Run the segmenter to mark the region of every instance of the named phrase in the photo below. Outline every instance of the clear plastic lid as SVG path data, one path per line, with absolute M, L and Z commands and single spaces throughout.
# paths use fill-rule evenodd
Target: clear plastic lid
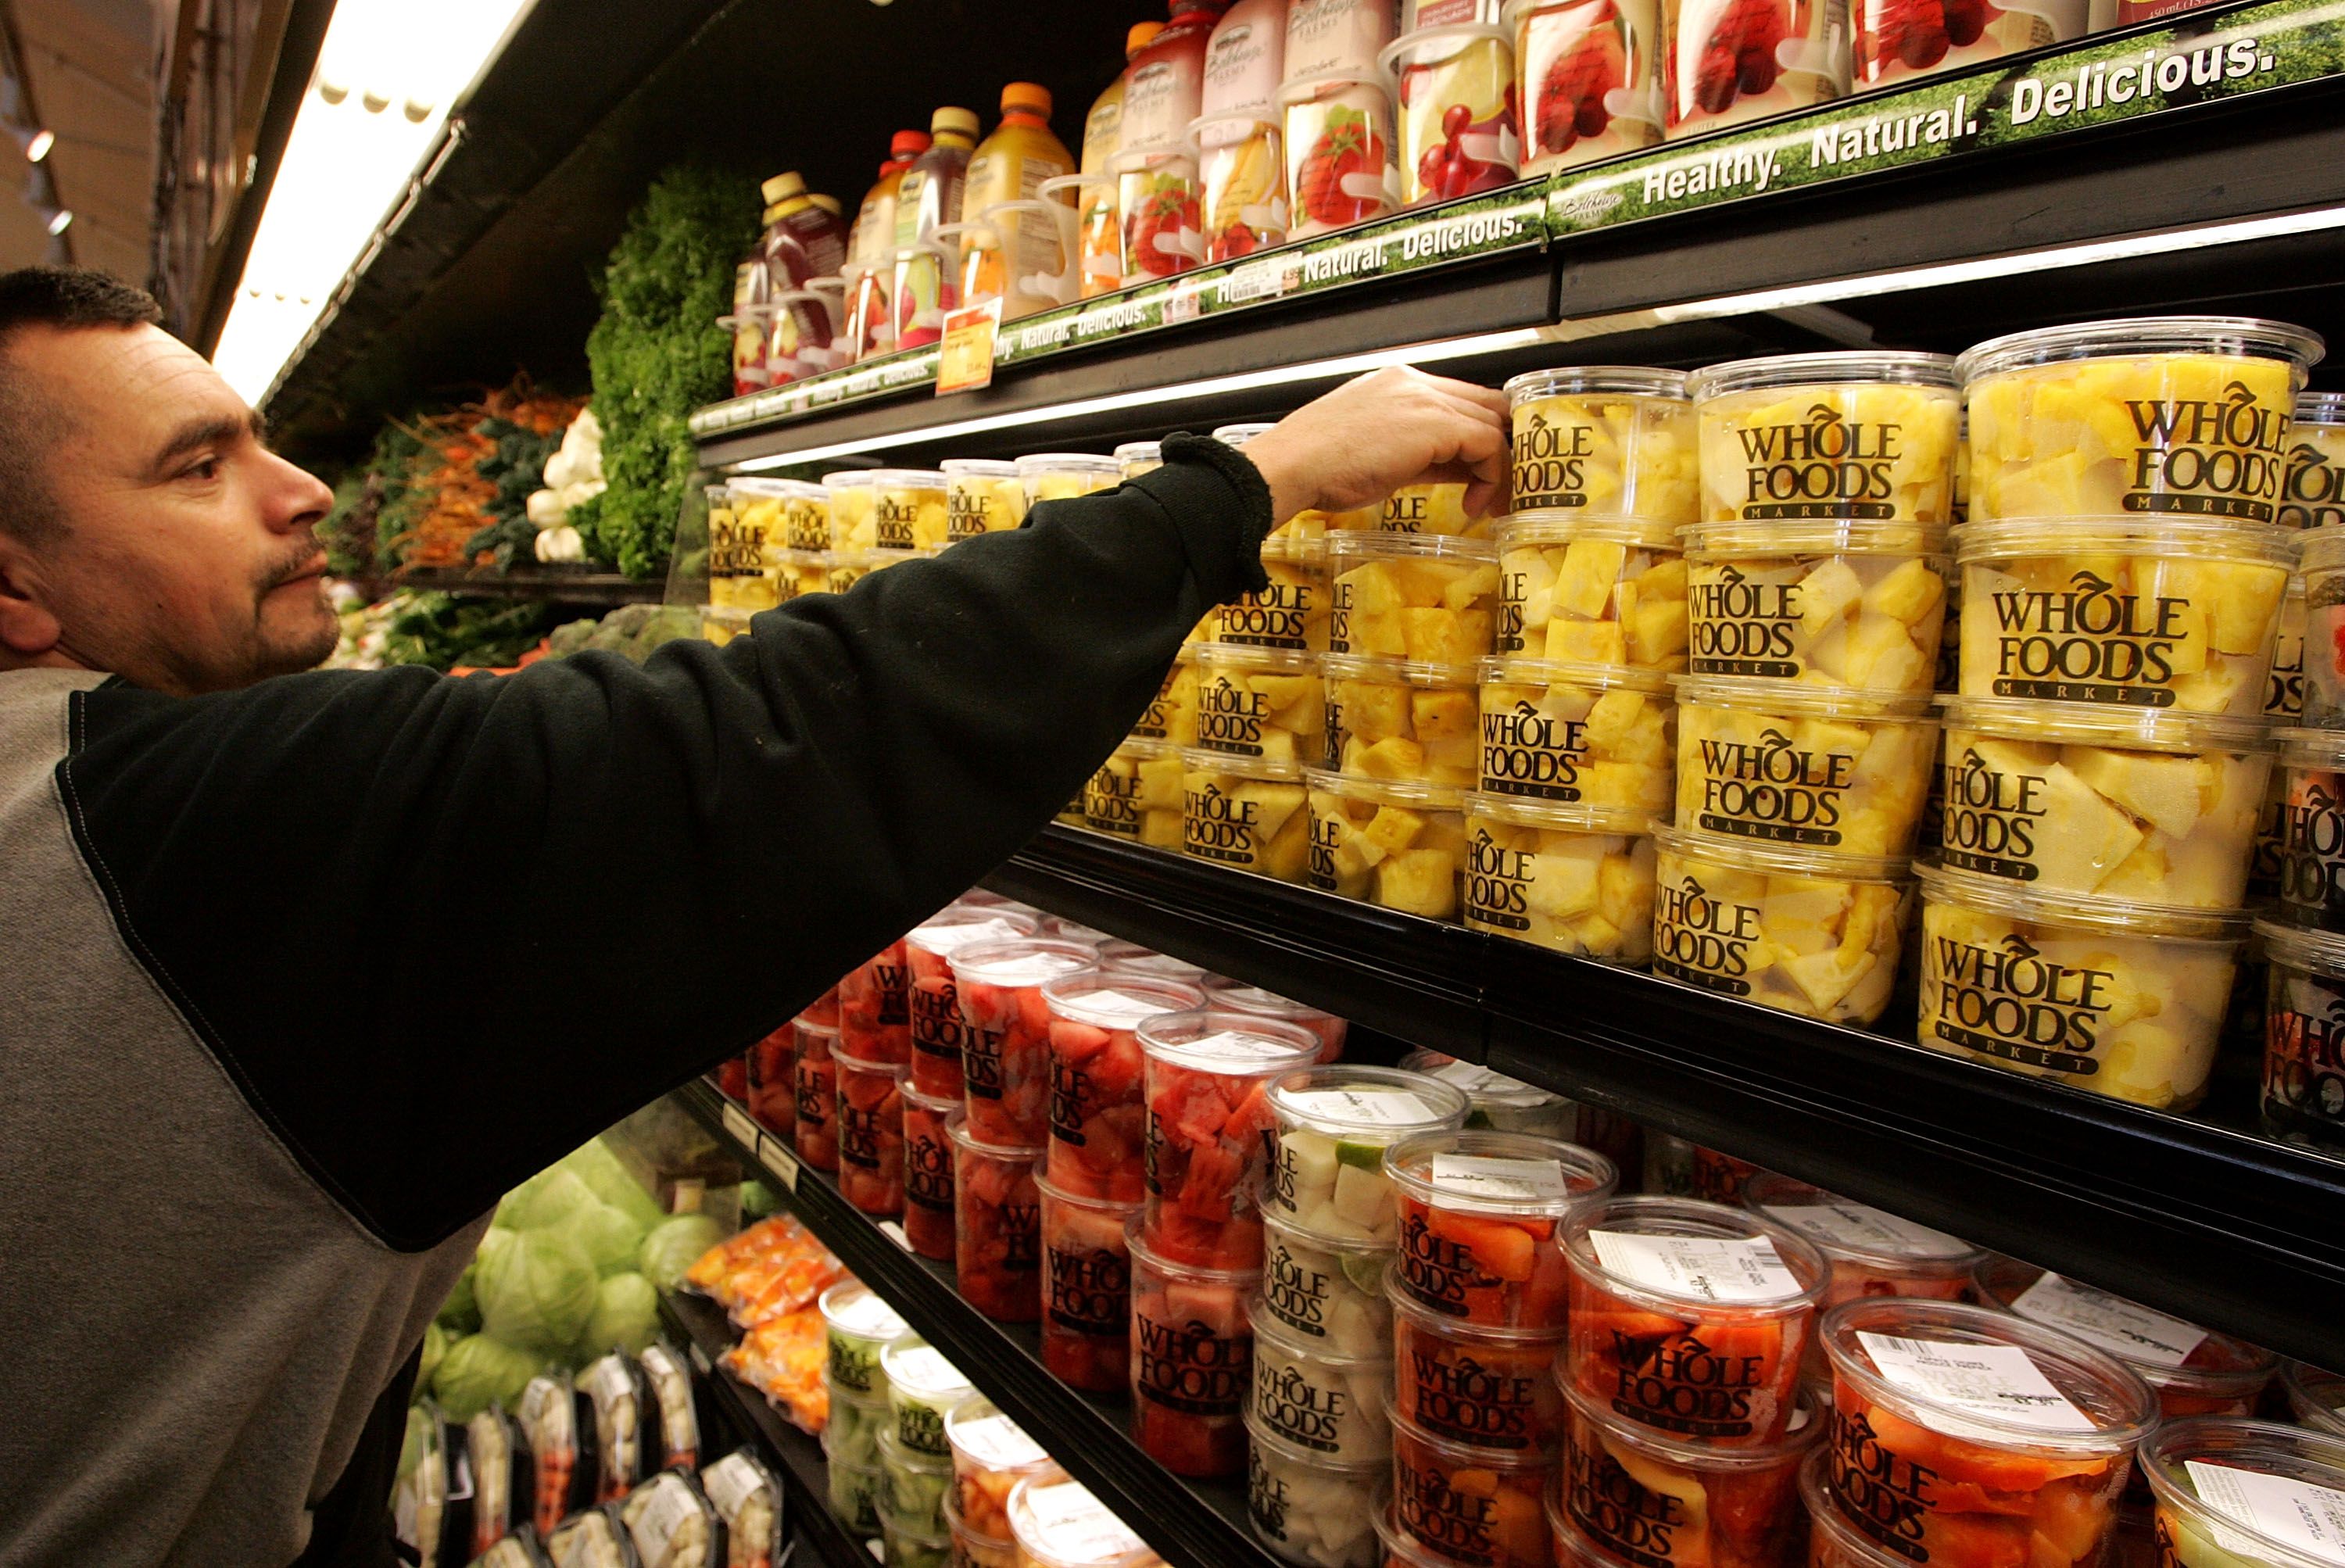
M 1125 1224 L 1125 1245 L 1136 1271 L 1142 1268 L 1165 1278 L 1199 1286 L 1216 1287 L 1231 1291 L 1242 1300 L 1251 1297 L 1263 1274 L 1262 1268 L 1225 1269 L 1172 1260 L 1148 1246 L 1144 1233 L 1145 1211 L 1131 1214 Z M 1251 1330 L 1243 1322 L 1236 1331 L 1242 1335 Z M 1168 1311 L 1179 1309 L 1168 1304 Z
M 895 1308 L 861 1282 L 850 1279 L 835 1284 L 822 1293 L 817 1304 L 827 1328 L 833 1335 L 887 1344 L 905 1336 L 909 1328 Z
M 2218 751 L 2247 753 L 2269 752 L 2278 741 L 2264 720 L 2094 703 L 2068 703 L 2025 698 L 1944 696 L 1936 699 L 1949 730 L 1981 730 L 1998 738 L 2034 743 L 2070 744 L 2177 753 Z
M 1502 553 L 1527 546 L 1566 545 L 1580 541 L 1620 544 L 1674 553 L 1679 549 L 1680 528 L 1672 522 L 1622 516 L 1509 514 L 1497 519 L 1491 530 L 1492 539 Z
M 1318 656 L 1308 652 L 1215 642 L 1198 645 L 1194 651 L 1194 660 L 1203 669 L 1229 668 L 1279 674 L 1308 674 L 1316 669 Z
M 962 474 L 996 479 L 1015 477 L 1017 473 L 1016 464 L 1010 461 L 969 458 L 951 458 L 941 461 L 940 469 L 948 478 Z
M 1461 1130 L 1416 1135 L 1386 1148 L 1384 1158 L 1385 1176 L 1417 1201 L 1436 1208 L 1515 1217 L 1558 1217 L 1575 1204 L 1609 1196 L 1618 1185 L 1619 1170 L 1612 1161 L 1596 1151 L 1559 1140 L 1521 1133 Z
M 1629 667 L 1498 657 L 1484 660 L 1477 669 L 1479 684 L 1544 686 L 1563 685 L 1598 690 L 1628 689 L 1656 695 L 1671 693 L 1670 677 L 1664 672 Z
M 1429 1451 L 1446 1470 L 1496 1473 L 1499 1475 L 1543 1475 L 1556 1469 L 1556 1452 L 1534 1447 L 1517 1451 L 1496 1450 L 1457 1442 L 1436 1435 L 1395 1411 L 1390 1418 L 1396 1437 L 1401 1444 Z
M 1476 791 L 1467 793 L 1462 807 L 1468 817 L 1482 817 L 1514 826 L 1554 831 L 1569 831 L 1608 835 L 1645 836 L 1650 832 L 1653 820 L 1644 808 L 1552 802 Z
M 1908 858 L 1851 855 L 1750 841 L 1722 840 L 1652 820 L 1648 829 L 1659 850 L 1686 859 L 1768 876 L 1787 876 L 1858 882 L 1900 884 L 1908 881 L 1914 868 Z
M 1270 1104 L 1278 1118 L 1349 1142 L 1387 1145 L 1412 1135 L 1460 1127 L 1471 1107 L 1465 1093 L 1454 1085 L 1423 1074 L 1372 1066 L 1343 1064 L 1301 1070 L 1280 1080 L 1270 1092 Z
M 1096 1028 L 1129 1031 L 1139 1029 L 1147 1020 L 1167 1013 L 1183 1013 L 1203 1007 L 1206 997 L 1200 988 L 1127 973 L 1102 970 L 1059 977 L 1044 983 L 1041 994 L 1052 1014 Z
M 871 487 L 875 470 L 863 469 L 837 472 L 822 475 L 819 483 L 827 494 L 842 490 Z
M 1210 989 L 1207 971 L 1201 966 L 1125 939 L 1103 937 L 1099 949 L 1102 966 L 1124 972 Z M 1152 742 L 1168 751 L 1177 749 L 1166 742 Z
M 969 1130 L 965 1112 L 949 1115 L 946 1125 L 946 1135 L 957 1148 L 965 1149 L 977 1156 L 1010 1166 L 1025 1166 L 1044 1152 L 1044 1145 L 1000 1145 L 980 1139 Z
M 2160 1508 L 2172 1513 L 2181 1532 L 2206 1534 L 2214 1553 L 2194 1554 L 2184 1543 L 2173 1543 L 2171 1561 L 2186 1563 L 2218 1553 L 2267 1568 L 2337 1568 L 2340 1547 L 2338 1532 L 2345 1502 L 2345 1439 L 2267 1421 L 2228 1418 L 2199 1418 L 2168 1422 L 2142 1444 L 2137 1459 Z M 2165 1529 L 2160 1527 L 2161 1559 L 2167 1558 Z
M 967 948 L 954 955 L 956 979 L 963 983 L 975 982 L 1000 986 L 1038 986 L 1052 979 L 1098 966 L 1097 948 L 1063 939 L 1037 937 Z
M 2303 371 L 2320 359 L 2326 347 L 2319 334 L 2289 323 L 2247 317 L 2179 315 L 2168 317 L 2117 319 L 2020 331 L 1993 338 L 1971 347 L 1954 361 L 1955 373 L 1966 383 L 1990 375 L 2035 366 L 2086 359 L 2178 353 L 2282 360 Z
M 1787 521 L 1736 521 L 1695 523 L 1679 531 L 1688 555 L 1699 558 L 1767 559 L 1858 555 L 1923 556 L 1942 561 L 1950 536 L 1947 529 L 1936 524 L 1819 518 Z
M 1931 718 L 1933 700 L 1929 693 L 1907 694 L 1822 687 L 1794 679 L 1680 675 L 1671 677 L 1680 704 L 1762 715 L 1782 714 L 1855 721 L 1920 721 Z
M 1303 765 L 1294 762 L 1277 762 L 1206 748 L 1183 748 L 1180 752 L 1185 771 L 1302 785 L 1304 779 Z
M 1043 1568 L 1139 1568 L 1156 1560 L 1156 1554 L 1135 1532 L 1079 1481 L 1033 1477 L 1021 1480 L 1010 1492 L 1006 1512 L 1018 1548 Z
M 1047 1450 L 988 1399 L 977 1395 L 958 1404 L 945 1418 L 944 1433 L 956 1459 L 963 1460 L 973 1468 L 989 1471 L 1028 1473 L 1056 1467 Z
M 1962 565 L 2004 559 L 2090 555 L 2103 554 L 2244 562 L 2288 568 L 2297 565 L 2299 551 L 2330 542 L 2327 535 L 2345 535 L 2345 530 L 2314 530 L 2309 535 L 2269 525 L 2224 521 L 2159 517 L 2101 517 L 2022 521 L 1973 522 L 1953 535 L 1957 559 Z
M 2299 394 L 2294 406 L 2292 423 L 2297 425 L 2345 425 L 2345 392 L 2305 392 Z
M 1453 1345 L 1481 1345 L 1509 1348 L 1552 1346 L 1559 1352 L 1568 1337 L 1568 1327 L 1558 1322 L 1510 1325 L 1476 1321 L 1437 1309 L 1420 1300 L 1401 1284 L 1399 1260 L 1389 1257 L 1381 1272 L 1381 1293 L 1397 1319 L 1405 1319 L 1413 1332 Z M 1328 1245 L 1305 1233 L 1305 1246 Z
M 1383 1275 L 1394 1249 L 1391 1240 L 1367 1236 L 1346 1237 L 1323 1234 L 1296 1225 L 1278 1209 L 1264 1207 L 1258 1214 L 1266 1233 L 1291 1249 L 1330 1254 L 1345 1259 L 1345 1280 L 1355 1288 L 1381 1298 L 1384 1293 Z M 1362 1284 L 1363 1277 L 1373 1280 L 1373 1284 Z M 1357 1260 L 1357 1273 L 1351 1260 Z
M 1399 557 L 1469 562 L 1475 564 L 1495 563 L 1500 551 L 1495 541 L 1435 534 L 1413 534 L 1378 530 L 1344 530 L 1328 535 L 1325 542 L 1333 572 L 1345 571 L 1353 560 Z
M 1208 1006 L 1152 1017 L 1138 1025 L 1138 1039 L 1147 1057 L 1194 1071 L 1240 1076 L 1267 1075 L 1307 1065 L 1315 1059 L 1322 1045 L 1319 1037 L 1300 1026 L 1254 1015 Z
M 1792 1230 L 1761 1216 L 1701 1200 L 1655 1196 L 1616 1196 L 1576 1206 L 1558 1224 L 1558 1237 L 1574 1271 L 1608 1294 L 1669 1316 L 1699 1318 L 1728 1313 L 1778 1317 L 1810 1311 L 1822 1298 L 1830 1271 L 1822 1254 Z
M 2036 1451 L 2096 1455 L 2123 1453 L 2147 1433 L 2158 1416 L 2155 1394 L 2137 1374 L 2115 1359 L 2074 1337 L 1990 1308 L 1895 1298 L 1868 1298 L 1846 1302 L 1823 1315 L 1818 1334 L 1836 1377 L 1853 1386 L 1864 1398 L 1940 1436 Z M 1957 1369 L 1944 1365 L 1951 1356 L 1967 1364 Z
M 1211 433 L 1213 440 L 1233 447 L 1242 447 L 1253 439 L 1275 427 L 1275 422 L 1256 422 L 1227 424 L 1213 429 Z M 1227 117 L 1251 121 L 1254 117 Z
M 1401 1057 L 1400 1068 L 1436 1078 L 1465 1090 L 1475 1108 L 1494 1105 L 1516 1111 L 1528 1111 L 1548 1106 L 1574 1105 L 1568 1097 L 1477 1064 L 1464 1061 L 1427 1048 L 1418 1048 Z
M 2118 936 L 2235 946 L 2247 936 L 2251 917 L 2248 912 L 2188 909 L 2097 895 L 2020 891 L 2020 885 L 2003 879 L 1980 878 L 1936 865 L 1916 864 L 1914 869 L 1928 901 L 1980 911 L 2024 922 L 2080 928 Z
M 1326 1367 L 1332 1372 L 1389 1365 L 1395 1359 L 1389 1344 L 1376 1353 L 1350 1354 L 1329 1348 L 1325 1340 L 1298 1335 L 1294 1329 L 1270 1311 L 1259 1294 L 1248 1305 L 1248 1320 L 1254 1339 L 1268 1341 L 1276 1353 L 1290 1360 Z M 1387 1457 L 1381 1456 L 1369 1462 L 1381 1467 L 1390 1463 Z M 1251 1426 L 1254 1412 L 1248 1410 L 1248 1421 Z
M 1125 466 L 1137 463 L 1156 463 L 1161 461 L 1161 443 L 1156 441 L 1137 441 L 1119 444 L 1113 449 L 1112 455 L 1119 465 Z
M 2274 965 L 2332 982 L 2345 982 L 2345 937 L 2277 921 L 2262 919 L 2255 921 L 2252 931 L 2264 958 Z
M 730 486 L 736 494 L 790 499 L 826 500 L 828 493 L 824 484 L 785 479 L 746 476 L 731 480 Z
M 1402 35 L 1378 53 L 1378 67 L 1396 84 L 1403 68 L 1417 69 L 1436 67 L 1452 60 L 1474 45 L 1493 42 L 1502 45 L 1510 56 L 1513 48 L 1513 32 L 1504 25 L 1470 23 L 1423 28 Z
M 1332 1012 L 1291 999 L 1265 989 L 1216 975 L 1204 982 L 1210 1006 L 1258 1017 L 1285 1021 L 1334 1019 L 1339 1016 Z
M 1056 940 L 1084 944 L 1096 952 L 1116 940 L 1105 932 L 1062 916 L 1047 915 L 1043 917 L 1042 934 Z
M 906 943 L 929 953 L 949 957 L 964 949 L 1004 942 L 1032 936 L 1038 926 L 1033 918 L 1008 909 L 957 906 L 945 909 L 906 934 Z
M 927 1114 L 938 1116 L 947 1116 L 961 1109 L 964 1103 L 960 1095 L 937 1095 L 923 1091 L 908 1079 L 901 1086 L 901 1092 L 907 1101 Z
M 1114 755 L 1140 759 L 1152 759 L 1170 755 L 1176 749 L 1170 741 L 1135 737 L 1129 737 L 1116 747 Z
M 1306 767 L 1304 778 L 1311 789 L 1346 799 L 1365 801 L 1381 807 L 1389 806 L 1415 811 L 1461 812 L 1468 791 L 1407 780 L 1381 780 Z
M 2332 572 L 2345 565 L 2345 528 L 2324 527 L 2312 530 L 2309 534 L 2299 535 L 2299 569 L 2308 578 L 2316 572 Z
M 1993 1257 L 1984 1259 L 1975 1271 L 1975 1287 L 1985 1302 L 2088 1342 L 2132 1368 L 2155 1389 L 2205 1400 L 2252 1401 L 2278 1369 L 2279 1357 L 2246 1341 L 2215 1332 L 2014 1258 Z
M 1319 655 L 1321 672 L 1331 678 L 1394 684 L 1429 688 L 1472 688 L 1477 685 L 1477 672 L 1475 665 L 1430 664 L 1382 656 L 1346 655 Z
M 1554 1379 L 1563 1397 L 1579 1417 L 1601 1432 L 1604 1447 L 1616 1455 L 1624 1449 L 1661 1469 L 1716 1475 L 1761 1474 L 1815 1448 L 1831 1424 L 1814 1392 L 1804 1385 L 1796 1391 L 1794 1410 L 1783 1436 L 1768 1443 L 1742 1447 L 1721 1447 L 1698 1441 L 1680 1441 L 1660 1428 L 1623 1419 L 1582 1390 L 1567 1374 L 1558 1359 Z
M 1577 395 L 1650 397 L 1682 402 L 1688 399 L 1686 372 L 1653 368 L 1597 365 L 1564 367 L 1524 372 L 1508 379 L 1501 388 L 1512 405 L 1551 396 Z
M 2306 1362 L 2289 1361 L 2282 1371 L 2281 1381 L 2291 1411 L 2299 1424 L 2312 1431 L 2345 1437 L 2345 1377 Z
M 1954 389 L 1959 383 L 1954 357 L 1916 351 L 1853 351 L 1766 356 L 1722 362 L 1698 370 L 1688 380 L 1688 393 L 1696 402 L 1744 392 L 1839 384 L 1884 384 Z
M 950 1473 L 954 1465 L 950 1456 L 940 1456 L 907 1447 L 892 1429 L 883 1427 L 878 1435 L 877 1446 L 882 1467 L 892 1474 L 909 1471 L 931 1476 Z M 949 1426 L 952 1413 L 961 1407 L 957 1403 L 945 1418 Z
M 1088 453 L 1046 453 L 1020 455 L 1014 460 L 1015 472 L 1022 478 L 1058 473 L 1072 473 L 1114 477 L 1121 477 L 1120 461 L 1112 456 Z
M 895 469 L 878 469 L 870 472 L 871 484 L 878 489 L 943 490 L 947 475 L 940 470 Z
M 1951 1278 L 1965 1278 L 1986 1256 L 1983 1249 L 1963 1239 L 1773 1172 L 1758 1172 L 1748 1181 L 1741 1200 L 1743 1206 L 1783 1226 L 1812 1244 L 1828 1257 L 1904 1272 L 1940 1273 Z
M 1375 1479 L 1388 1477 L 1392 1462 L 1388 1455 L 1346 1460 L 1295 1444 L 1267 1428 L 1257 1419 L 1250 1401 L 1243 1420 L 1252 1445 L 1288 1466 L 1325 1474 L 1332 1484 L 1349 1489 L 1366 1489 Z M 1324 1353 L 1292 1340 L 1283 1331 L 1272 1332 L 1264 1326 L 1276 1322 L 1264 1313 L 1254 1314 L 1256 1340 L 1267 1338 L 1294 1359 L 1347 1368 L 1370 1364 L 1355 1359 Z
M 881 1353 L 881 1367 L 888 1378 L 892 1392 L 931 1406 L 953 1404 L 974 1390 L 969 1379 L 918 1335 L 908 1334 L 890 1343 Z

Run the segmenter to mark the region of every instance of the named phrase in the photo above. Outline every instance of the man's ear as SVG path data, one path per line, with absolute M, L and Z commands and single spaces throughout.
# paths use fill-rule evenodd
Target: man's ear
M 62 634 L 61 623 L 47 605 L 43 574 L 33 552 L 12 535 L 0 531 L 0 662 L 46 662 L 45 656 L 55 655 Z

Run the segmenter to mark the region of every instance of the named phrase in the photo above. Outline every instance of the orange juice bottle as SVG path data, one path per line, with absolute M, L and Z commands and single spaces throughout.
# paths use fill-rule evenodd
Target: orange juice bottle
M 1048 126 L 1052 100 L 1048 89 L 1033 83 L 1012 82 L 1001 90 L 1001 124 L 976 149 L 969 164 L 960 209 L 962 223 L 978 223 L 988 210 L 1004 202 L 1034 202 L 1043 182 L 1072 173 L 1075 159 Z M 1048 308 L 1060 301 L 1039 292 L 1030 280 L 1061 273 L 1063 240 L 1056 212 L 1027 206 L 1007 215 L 997 228 L 1006 321 Z
M 888 300 L 900 177 L 930 144 L 928 132 L 908 129 L 896 132 L 891 139 L 889 158 L 880 166 L 877 181 L 864 198 L 851 230 L 848 260 L 843 270 L 848 284 L 847 303 L 848 348 L 852 358 L 858 360 L 893 351 L 895 327 Z
M 959 218 L 965 178 L 980 124 L 977 115 L 965 108 L 949 107 L 937 108 L 931 118 L 931 144 L 903 174 L 899 182 L 895 229 L 896 260 L 893 301 L 898 349 L 933 343 L 941 337 L 942 314 L 953 305 L 952 274 L 941 254 L 920 253 L 916 248 L 933 245 L 932 230 Z
M 1110 166 L 1120 147 L 1128 72 L 1120 74 L 1096 99 L 1085 119 L 1080 173 L 1088 178 L 1080 193 L 1078 258 L 1081 277 L 1080 296 L 1087 300 L 1119 289 L 1123 272 L 1121 224 L 1114 176 Z M 1164 23 L 1141 22 L 1128 29 L 1125 51 L 1128 64 L 1164 31 Z

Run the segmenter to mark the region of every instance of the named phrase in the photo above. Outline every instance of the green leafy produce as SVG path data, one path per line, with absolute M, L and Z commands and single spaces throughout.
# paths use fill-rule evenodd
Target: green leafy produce
M 557 1228 L 581 1206 L 601 1202 L 594 1191 L 575 1172 L 557 1163 L 509 1192 L 498 1208 L 498 1223 L 507 1228 L 520 1231 Z
M 480 1313 L 474 1293 L 474 1280 L 478 1257 L 467 1266 L 436 1315 L 435 1322 L 452 1335 L 461 1335 L 477 1331 L 480 1327 Z
M 432 1392 L 450 1421 L 466 1422 L 495 1401 L 513 1407 L 530 1380 L 548 1369 L 544 1358 L 483 1332 L 461 1339 L 448 1347 L 432 1379 Z
M 382 657 L 383 664 L 420 664 L 444 671 L 459 665 L 484 667 L 509 667 L 541 640 L 552 614 L 543 605 L 460 597 L 437 592 L 407 594 L 405 606 L 392 616 L 387 627 Z
M 688 1267 L 725 1237 L 722 1227 L 709 1216 L 689 1213 L 666 1219 L 646 1235 L 638 1252 L 638 1268 L 658 1289 L 677 1289 Z
M 579 1339 L 595 1306 L 597 1273 L 594 1260 L 574 1242 L 553 1230 L 514 1231 L 506 1244 L 480 1255 L 476 1288 L 485 1334 L 549 1359 L 565 1356 Z
M 421 1349 L 421 1357 L 413 1390 L 413 1398 L 421 1398 L 429 1389 L 448 1346 L 448 1336 L 435 1321 L 426 1327 Z
M 780 1211 L 781 1207 L 777 1195 L 763 1182 L 753 1179 L 743 1182 L 740 1188 L 740 1205 L 745 1220 L 763 1218 Z
M 754 238 L 756 190 L 739 176 L 686 164 L 655 178 L 614 248 L 599 284 L 604 311 L 587 340 L 595 411 L 605 433 L 602 461 L 609 488 L 596 502 L 570 514 L 594 558 L 612 562 L 631 577 L 650 578 L 665 568 L 677 519 L 696 465 L 687 422 L 690 412 L 729 391 L 729 345 L 711 323 L 729 308 L 736 261 Z
M 575 1243 L 594 1266 L 600 1278 L 634 1270 L 645 1230 L 634 1217 L 614 1207 L 590 1196 L 557 1227 L 558 1233 Z
M 646 1231 L 665 1217 L 649 1192 L 604 1142 L 596 1137 L 564 1157 L 558 1167 L 573 1173 L 603 1202 L 615 1207 Z
M 589 1319 L 580 1346 L 583 1358 L 590 1359 L 615 1349 L 636 1355 L 659 1334 L 657 1291 L 644 1275 L 631 1271 L 614 1274 L 599 1283 L 594 1309 Z

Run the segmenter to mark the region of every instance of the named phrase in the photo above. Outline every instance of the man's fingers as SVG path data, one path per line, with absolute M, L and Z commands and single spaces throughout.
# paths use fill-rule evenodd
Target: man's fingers
M 1439 390 L 1481 406 L 1503 420 L 1508 416 L 1510 410 L 1509 400 L 1501 390 L 1448 378 L 1427 374 L 1426 379 Z

